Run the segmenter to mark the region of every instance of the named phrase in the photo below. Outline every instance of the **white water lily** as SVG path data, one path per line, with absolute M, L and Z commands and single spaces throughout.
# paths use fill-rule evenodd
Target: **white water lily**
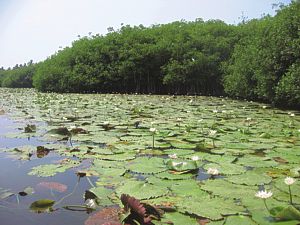
M 297 181 L 293 178 L 291 177 L 287 177 L 284 179 L 284 183 L 287 185 L 291 185 L 295 183 Z
M 264 106 L 261 107 L 264 109 L 266 109 L 268 107 L 264 105 Z
M 200 159 L 199 156 L 192 156 L 191 160 L 192 159 L 194 161 L 198 161 Z
M 182 118 L 177 118 L 176 121 L 178 122 L 182 122 Z
M 218 113 L 218 110 L 213 110 L 213 113 Z
M 168 157 L 173 159 L 177 159 L 178 158 L 176 153 L 172 154 L 169 154 Z
M 90 208 L 95 209 L 97 205 L 96 204 L 95 200 L 93 199 L 87 199 L 85 203 L 86 206 Z
M 255 195 L 256 197 L 264 199 L 270 198 L 273 194 L 271 191 L 261 190 L 263 191 L 258 191 Z
M 248 118 L 247 116 L 246 121 L 251 121 L 253 119 L 249 117 Z
M 219 174 L 219 170 L 215 168 L 208 168 L 207 173 L 211 175 L 215 175 L 214 176 Z
M 216 130 L 209 130 L 209 131 L 208 135 L 211 136 L 215 136 L 217 132 Z
M 150 132 L 154 133 L 158 130 L 155 128 L 151 127 L 149 130 Z
M 290 116 L 293 117 L 296 115 L 293 113 L 291 113 Z

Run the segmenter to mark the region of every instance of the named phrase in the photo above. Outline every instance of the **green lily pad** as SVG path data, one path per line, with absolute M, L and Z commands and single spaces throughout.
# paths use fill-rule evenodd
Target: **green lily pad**
M 147 199 L 156 198 L 167 194 L 168 193 L 168 189 L 163 187 L 154 185 L 149 183 L 142 182 L 142 181 L 129 180 L 125 182 L 122 185 L 116 189 L 116 191 L 119 196 L 122 194 L 127 194 L 131 196 L 133 196 L 138 199 Z
M 55 201 L 48 199 L 41 199 L 39 200 L 34 202 L 30 205 L 30 209 L 35 212 L 39 213 L 44 212 L 49 212 L 53 211 L 52 208 L 53 204 L 54 206 Z
M 162 158 L 154 157 L 149 158 L 147 157 L 139 157 L 129 162 L 127 168 L 133 172 L 140 173 L 149 174 L 153 174 L 162 172 L 167 170 L 166 166 L 164 165 L 164 161 Z

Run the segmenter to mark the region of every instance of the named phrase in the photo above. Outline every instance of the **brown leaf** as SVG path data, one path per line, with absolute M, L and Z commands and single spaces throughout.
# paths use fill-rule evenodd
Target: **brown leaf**
M 85 222 L 84 224 L 87 225 L 122 225 L 119 221 L 119 214 L 120 210 L 119 208 L 107 207 L 109 208 L 105 208 L 95 213 L 89 217 L 88 218 Z
M 130 196 L 126 194 L 122 194 L 121 197 L 121 201 L 124 206 L 126 211 L 130 209 L 131 210 L 135 212 L 140 216 L 145 218 L 146 210 L 142 204 L 141 204 L 139 200 L 135 199 L 134 197 L 130 197 Z
M 42 187 L 47 189 L 51 189 L 59 192 L 65 192 L 67 190 L 67 186 L 63 184 L 56 182 L 42 182 L 36 185 L 39 187 Z

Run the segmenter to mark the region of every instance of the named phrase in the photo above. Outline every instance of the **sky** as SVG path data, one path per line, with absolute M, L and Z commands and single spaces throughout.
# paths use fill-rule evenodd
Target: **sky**
M 276 10 L 272 8 L 272 4 L 282 3 L 289 4 L 292 0 L 0 0 L 0 67 L 8 68 L 21 63 L 26 63 L 32 60 L 36 62 L 43 60 L 58 51 L 60 47 L 70 46 L 75 39 L 78 39 L 77 35 L 86 36 L 90 31 L 93 34 L 106 34 L 108 27 L 120 28 L 122 23 L 125 25 L 137 25 L 141 24 L 148 26 L 155 24 L 163 24 L 183 19 L 189 21 L 193 21 L 197 18 L 201 18 L 205 20 L 214 19 L 219 19 L 231 24 L 236 24 L 241 21 L 242 15 L 250 19 L 255 18 L 259 18 L 267 14 L 274 15 Z

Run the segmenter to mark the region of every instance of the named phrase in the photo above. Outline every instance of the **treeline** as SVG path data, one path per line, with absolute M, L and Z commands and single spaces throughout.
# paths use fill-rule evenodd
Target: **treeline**
M 4 67 L 0 68 L 0 83 L 2 87 L 19 88 L 32 88 L 33 86 L 33 76 L 35 72 L 36 66 L 31 60 L 30 62 L 23 64 L 18 65 L 20 64 L 15 65 L 12 69 L 10 68 L 4 71 Z
M 96 35 L 89 35 L 73 42 L 71 47 L 64 48 L 40 63 L 10 70 L 0 70 L 0 79 L 2 86 L 19 87 L 33 79 L 33 86 L 41 91 L 68 92 L 94 92 L 105 93 L 109 92 L 130 93 L 182 94 L 225 95 L 269 102 L 282 106 L 295 107 L 300 107 L 300 1 L 296 0 L 287 6 L 281 6 L 274 17 L 269 16 L 248 21 L 243 20 L 239 25 L 229 25 L 219 20 L 204 21 L 199 19 L 193 22 L 181 21 L 163 25 L 154 25 L 147 28 L 143 26 L 123 26 L 117 30 L 110 28 L 108 34 L 104 36 Z
M 71 48 L 67 48 L 50 57 L 39 66 L 34 77 L 34 86 L 42 91 L 73 92 L 94 92 L 157 93 L 170 93 L 183 94 L 187 93 L 210 94 L 223 94 L 221 64 L 229 59 L 233 48 L 238 39 L 234 26 L 228 25 L 221 21 L 208 21 L 198 20 L 194 22 L 176 22 L 165 25 L 158 25 L 147 28 L 141 25 L 133 27 L 125 26 L 116 31 L 112 30 L 105 36 L 97 36 L 84 37 L 74 42 Z

